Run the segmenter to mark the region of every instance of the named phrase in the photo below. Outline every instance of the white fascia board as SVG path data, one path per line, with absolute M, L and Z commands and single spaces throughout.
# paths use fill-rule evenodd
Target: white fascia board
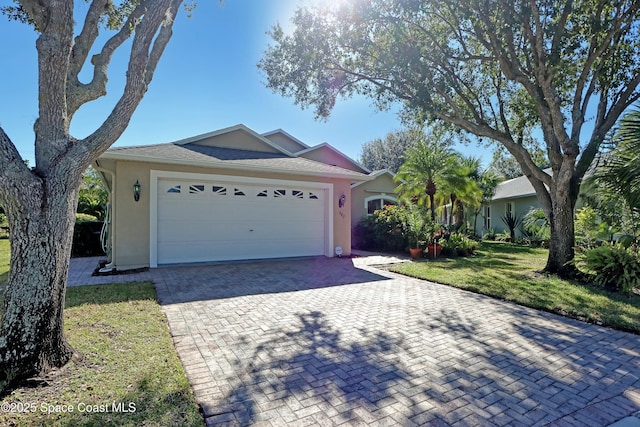
M 241 170 L 274 173 L 280 173 L 290 175 L 296 175 L 331 178 L 336 179 L 346 179 L 352 181 L 368 181 L 373 178 L 357 172 L 353 172 L 346 174 L 319 171 L 297 170 L 289 170 L 276 167 L 268 167 L 249 165 L 230 164 L 223 162 L 206 162 L 186 160 L 171 159 L 142 155 L 137 155 L 112 152 L 105 152 L 101 157 L 108 159 L 130 161 L 149 163 L 155 163 L 208 168 L 215 168 L 231 170 Z

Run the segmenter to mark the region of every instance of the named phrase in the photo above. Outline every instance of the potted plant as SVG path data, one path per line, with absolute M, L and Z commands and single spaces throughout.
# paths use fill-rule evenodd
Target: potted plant
M 414 207 L 415 208 L 410 209 L 407 215 L 407 236 L 410 246 L 410 251 L 412 258 L 416 259 L 421 257 L 423 252 L 423 246 L 427 240 L 429 240 L 433 234 L 433 227 L 431 221 L 428 220 L 426 214 L 419 209 Z
M 439 244 L 439 239 L 442 235 L 442 230 L 440 226 L 436 224 L 433 224 L 431 233 L 428 237 L 427 242 L 427 247 L 426 249 L 427 257 L 431 257 L 435 258 L 440 256 L 442 249 L 442 245 Z

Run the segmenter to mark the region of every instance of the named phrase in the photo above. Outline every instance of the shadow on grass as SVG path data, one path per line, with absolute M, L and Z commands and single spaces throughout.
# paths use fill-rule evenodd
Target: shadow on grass
M 73 407 L 73 413 L 55 413 L 56 407 L 46 402 L 38 403 L 37 412 L 39 419 L 27 418 L 23 420 L 17 419 L 17 425 L 39 425 L 74 426 L 129 426 L 144 425 L 167 426 L 174 425 L 199 427 L 203 425 L 201 414 L 196 410 L 188 383 L 179 390 L 171 392 L 159 392 L 150 388 L 145 382 L 153 379 L 152 373 L 137 383 L 130 386 L 130 390 L 121 399 L 109 400 L 93 396 L 81 402 L 64 402 L 57 405 L 69 405 Z M 48 409 L 52 414 L 47 414 Z

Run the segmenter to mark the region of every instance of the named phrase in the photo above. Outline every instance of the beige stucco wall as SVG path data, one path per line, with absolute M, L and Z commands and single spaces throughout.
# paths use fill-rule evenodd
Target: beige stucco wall
M 365 182 L 353 188 L 351 192 L 351 196 L 353 203 L 351 214 L 351 223 L 353 227 L 359 222 L 361 218 L 367 214 L 365 200 L 370 197 L 375 195 L 386 194 L 393 198 L 397 197 L 394 190 L 397 186 L 390 175 L 385 173 L 385 174 L 378 176 L 375 180 Z
M 351 246 L 351 218 L 349 214 L 351 209 L 350 182 L 345 180 L 274 173 L 261 173 L 197 167 L 125 161 L 116 161 L 115 166 L 116 179 L 115 192 L 115 199 L 112 204 L 113 213 L 112 232 L 114 237 L 113 246 L 113 259 L 116 267 L 120 270 L 149 266 L 150 250 L 150 170 L 236 176 L 240 176 L 283 180 L 317 182 L 321 182 L 333 184 L 333 198 L 330 202 L 333 209 L 333 246 L 342 246 L 344 255 L 349 255 Z M 141 186 L 141 196 L 139 201 L 135 202 L 133 196 L 133 186 L 137 179 Z M 339 198 L 343 194 L 347 195 L 343 208 L 338 207 Z

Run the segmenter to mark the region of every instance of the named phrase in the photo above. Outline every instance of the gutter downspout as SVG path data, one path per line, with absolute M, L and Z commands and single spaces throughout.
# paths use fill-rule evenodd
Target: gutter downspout
M 110 213 L 108 227 L 112 230 L 109 234 L 110 246 L 109 257 L 108 255 L 107 264 L 99 271 L 103 273 L 109 272 L 115 270 L 115 266 L 114 262 L 115 256 L 115 222 L 113 221 L 115 208 L 115 172 L 100 167 L 98 162 L 96 159 L 94 168 L 101 173 L 101 178 L 109 194 Z M 111 176 L 113 188 L 110 189 L 102 173 L 107 173 Z

